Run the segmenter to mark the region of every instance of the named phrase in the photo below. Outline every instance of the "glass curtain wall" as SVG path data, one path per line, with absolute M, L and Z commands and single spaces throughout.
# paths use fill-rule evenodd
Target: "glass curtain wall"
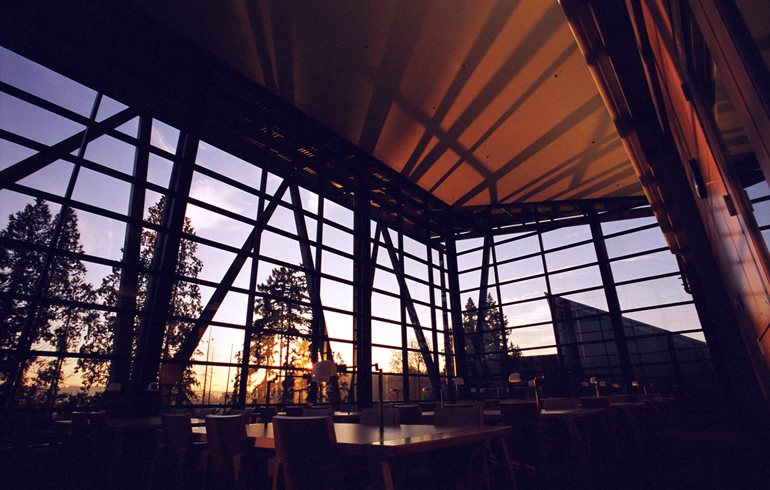
M 531 395 L 531 388 L 508 384 L 509 373 L 520 373 L 524 381 L 535 378 L 545 394 L 551 396 L 595 394 L 595 387 L 589 382 L 594 378 L 603 394 L 622 394 L 647 390 L 669 393 L 712 394 L 717 391 L 709 353 L 692 299 L 685 289 L 675 256 L 669 251 L 654 217 L 614 220 L 598 214 L 595 227 L 588 224 L 560 226 L 558 222 L 540 222 L 540 231 L 495 234 L 486 239 L 476 238 L 458 242 L 463 325 L 465 334 L 467 373 L 470 397 L 488 398 Z
M 158 282 L 169 277 L 167 311 L 161 311 L 160 380 L 173 379 L 173 389 L 166 403 L 208 406 L 243 404 L 357 401 L 356 349 L 371 347 L 355 345 L 354 288 L 371 291 L 373 360 L 385 372 L 387 400 L 435 399 L 438 377 L 445 374 L 445 338 L 448 317 L 445 257 L 440 244 L 423 244 L 398 231 L 371 223 L 370 252 L 375 257 L 372 285 L 357 285 L 354 280 L 354 211 L 288 181 L 192 135 L 164 123 L 10 52 L 2 49 L 0 169 L 6 175 L 0 192 L 0 293 L 2 300 L 2 390 L 11 405 L 61 408 L 96 405 L 110 382 L 122 339 L 132 356 L 126 369 L 134 370 L 146 323 L 157 317 Z M 313 360 L 332 359 L 343 369 L 337 381 L 315 393 L 308 379 Z M 164 262 L 157 251 L 177 237 L 177 259 Z M 125 281 L 132 271 L 137 279 L 133 285 Z
M 0 292 L 3 328 L 1 334 L 3 394 L 16 405 L 77 406 L 97 403 L 110 381 L 121 343 L 137 356 L 144 325 L 156 316 L 153 303 L 159 277 L 169 277 L 167 311 L 161 312 L 160 373 L 175 382 L 167 403 L 205 406 L 357 400 L 357 349 L 371 349 L 373 363 L 383 371 L 383 400 L 438 400 L 440 387 L 454 376 L 447 257 L 441 243 L 421 243 L 396 228 L 370 223 L 371 284 L 355 284 L 354 211 L 288 181 L 194 136 L 2 49 L 2 71 L 0 167 L 6 177 L 0 190 Z M 572 226 L 543 221 L 520 233 L 493 230 L 491 236 L 457 241 L 458 280 L 464 345 L 453 346 L 465 354 L 465 391 L 486 398 L 505 397 L 519 389 L 508 385 L 508 374 L 518 371 L 525 378 L 539 377 L 548 394 L 583 393 L 591 376 L 604 381 L 607 392 L 624 392 L 631 380 L 664 392 L 713 390 L 710 358 L 692 301 L 653 217 L 615 221 L 596 215 L 595 222 Z M 371 294 L 371 346 L 357 345 L 353 299 L 356 288 Z M 331 359 L 344 368 L 336 383 L 315 393 L 308 377 L 314 360 Z M 175 235 L 179 252 L 166 270 L 155 249 Z M 767 203 L 766 192 L 752 195 L 758 208 Z M 372 375 L 374 400 L 378 400 L 378 375 Z M 126 269 L 137 277 L 135 284 L 126 281 Z M 181 203 L 175 217 L 169 202 Z

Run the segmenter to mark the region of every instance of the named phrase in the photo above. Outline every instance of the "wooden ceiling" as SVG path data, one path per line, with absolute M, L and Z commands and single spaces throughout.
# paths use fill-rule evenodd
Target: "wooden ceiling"
M 168 29 L 184 37 L 275 94 L 454 208 L 639 196 L 643 191 L 557 1 L 533 0 L 417 0 L 256 1 L 232 0 L 211 3 L 205 0 L 167 1 L 138 0 L 134 3 Z

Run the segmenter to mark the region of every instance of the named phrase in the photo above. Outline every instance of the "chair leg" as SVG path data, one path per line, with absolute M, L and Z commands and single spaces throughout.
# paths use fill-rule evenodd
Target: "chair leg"
M 271 477 L 272 481 L 272 490 L 278 490 L 278 480 L 279 482 L 281 463 L 276 458 L 272 458 L 268 461 L 269 469 L 269 473 Z
M 511 489 L 516 490 L 516 481 L 515 476 L 508 449 L 507 442 L 505 438 L 500 438 L 499 440 L 501 447 L 502 452 L 508 475 L 511 482 Z

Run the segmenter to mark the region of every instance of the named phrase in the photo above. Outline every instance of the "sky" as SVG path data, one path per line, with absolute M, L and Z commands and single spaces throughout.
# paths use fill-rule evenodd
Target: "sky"
M 51 101 L 87 119 L 96 92 L 6 50 L 0 48 L 0 78 L 4 82 Z M 0 97 L 0 127 L 49 146 L 82 130 L 83 126 L 3 93 Z M 544 277 L 501 286 L 502 303 L 533 298 L 532 302 L 503 307 L 510 327 L 550 322 L 550 312 L 543 297 L 546 287 Z M 130 189 L 128 183 L 82 168 L 72 198 L 122 214 L 127 213 Z M 120 261 L 125 224 L 79 210 L 79 228 L 85 253 Z M 190 196 L 252 219 L 257 209 L 257 197 L 196 172 Z M 690 300 L 677 276 L 666 279 L 617 287 L 622 309 L 628 309 Z M 215 240 L 239 248 L 251 230 L 248 225 L 189 204 L 186 212 L 198 236 Z M 262 170 L 203 141 L 199 146 L 197 164 L 257 188 Z M 677 271 L 674 256 L 665 250 L 656 253 L 627 259 L 612 265 L 616 282 Z M 134 154 L 132 146 L 105 135 L 88 145 L 85 157 L 130 176 Z M 667 308 L 629 313 L 624 316 L 671 330 L 698 329 L 699 323 L 692 304 Z M 666 246 L 658 227 L 636 233 L 606 239 L 610 258 Z M 19 182 L 25 185 L 63 196 L 72 167 L 70 163 L 58 161 Z M 510 339 L 524 349 L 525 356 L 555 352 L 553 348 L 525 350 L 555 344 L 550 323 L 514 330 Z M 552 291 L 557 294 L 591 286 L 602 286 L 597 266 L 551 275 Z M 209 359 L 226 363 L 243 342 L 243 332 L 238 330 L 212 326 Z M 261 254 L 297 265 L 300 260 L 298 243 L 268 231 L 263 236 Z M 197 256 L 205 263 L 200 278 L 219 283 L 234 255 L 200 244 Z M 546 255 L 549 272 L 597 260 L 591 243 Z M 352 287 L 325 279 L 320 287 L 323 305 L 352 312 Z M 246 295 L 229 293 L 214 320 L 242 325 L 246 315 Z M 542 234 L 546 249 L 591 239 L 587 226 L 559 229 Z M 498 266 L 501 282 L 543 272 L 540 256 Z M 540 251 L 536 236 L 496 247 L 498 262 Z M 0 192 L 0 229 L 6 226 L 8 217 L 33 199 L 3 188 Z M 151 143 L 157 148 L 173 154 L 179 131 L 154 119 Z M 354 267 L 350 259 L 324 251 L 322 271 L 352 281 Z M 352 340 L 352 316 L 326 311 L 326 324 L 331 337 Z M 458 263 L 461 271 L 480 266 L 481 250 L 465 252 L 481 246 L 481 239 L 460 241 Z M 373 321 L 373 341 L 396 347 L 401 345 L 400 326 Z M 374 292 L 372 304 L 373 315 L 400 320 L 398 300 Z M 35 153 L 0 138 L 0 170 Z M 149 181 L 164 186 L 168 183 L 172 162 L 153 154 L 150 161 Z M 325 224 L 324 243 L 352 254 L 352 236 Z M 352 230 L 353 212 L 325 200 L 325 217 Z M 602 289 L 565 296 L 600 309 L 607 309 Z M 294 216 L 288 209 L 279 207 L 269 224 L 295 234 Z M 604 235 L 655 222 L 651 217 L 630 222 L 602 224 Z M 97 117 L 101 121 L 126 107 L 105 96 Z M 88 262 L 87 280 L 97 286 L 110 270 L 104 266 Z M 398 290 L 394 275 L 380 271 L 375 275 L 375 286 L 390 291 Z M 480 271 L 460 274 L 460 290 L 479 287 Z M 429 301 L 428 287 L 410 281 L 410 294 L 418 300 Z M 318 208 L 318 197 L 309 191 L 301 191 L 303 208 L 315 212 Z M 406 273 L 426 278 L 427 266 L 407 259 Z M 374 347 L 374 361 L 388 367 L 392 351 Z M 406 238 L 406 251 L 425 258 L 425 246 Z M 352 348 L 349 344 L 332 344 L 348 364 L 352 364 Z M 258 283 L 265 281 L 274 265 L 263 261 L 258 267 Z M 224 390 L 225 368 L 215 369 L 214 390 Z M 248 262 L 235 282 L 236 286 L 249 287 Z M 430 326 L 430 309 L 417 306 L 422 326 Z M 118 129 L 135 136 L 138 124 L 135 118 Z M 270 174 L 268 190 L 275 191 L 282 179 Z M 461 294 L 463 306 L 469 297 L 478 303 L 478 290 Z M 311 241 L 316 236 L 315 221 L 307 219 Z M 150 190 L 147 196 L 147 208 L 160 197 Z M 381 251 L 377 262 L 390 267 L 386 252 Z M 212 292 L 211 288 L 202 287 L 204 305 Z M 436 315 L 441 328 L 441 314 Z

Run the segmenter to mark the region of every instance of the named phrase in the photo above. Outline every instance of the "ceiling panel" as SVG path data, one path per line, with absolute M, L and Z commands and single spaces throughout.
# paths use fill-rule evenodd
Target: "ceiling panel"
M 301 0 L 280 2 L 231 0 L 211 6 L 205 0 L 155 2 L 144 0 L 137 3 L 174 31 L 186 37 L 448 203 L 464 206 L 643 195 L 641 188 L 557 1 L 537 0 L 505 1 L 425 0 L 421 1 Z

